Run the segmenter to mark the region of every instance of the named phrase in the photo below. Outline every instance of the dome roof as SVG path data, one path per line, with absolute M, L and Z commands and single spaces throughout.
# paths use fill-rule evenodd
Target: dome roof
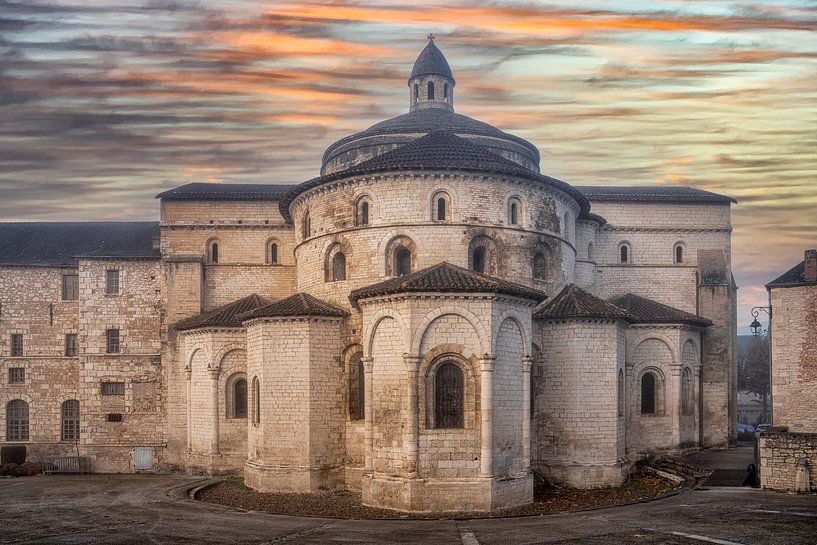
M 523 139 L 505 132 L 489 124 L 449 110 L 440 108 L 427 108 L 414 110 L 378 123 L 358 133 L 345 137 L 331 145 L 324 154 L 323 159 L 322 173 L 326 174 L 341 170 L 359 162 L 356 158 L 366 159 L 372 156 L 394 148 L 435 130 L 445 130 L 491 148 L 495 153 L 499 153 L 534 171 L 538 171 L 539 153 L 534 145 Z
M 454 81 L 451 69 L 446 59 L 434 42 L 432 34 L 428 43 L 418 56 L 413 67 L 409 80 L 418 76 L 431 74 L 440 75 Z

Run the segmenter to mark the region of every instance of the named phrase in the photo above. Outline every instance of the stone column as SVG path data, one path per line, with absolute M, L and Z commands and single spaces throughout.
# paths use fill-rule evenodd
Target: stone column
M 671 417 L 671 448 L 677 448 L 680 444 L 680 428 L 682 404 L 681 393 L 681 371 L 682 369 L 680 365 L 672 365 L 670 369 L 670 383 L 667 390 L 670 395 L 668 397 L 666 410 L 668 410 Z
M 186 435 L 187 451 L 189 454 L 192 450 L 192 377 L 192 366 L 188 366 L 184 369 L 186 381 Z
M 496 357 L 486 354 L 480 359 L 481 368 L 480 425 L 481 448 L 480 469 L 480 476 L 485 477 L 491 477 L 493 474 L 493 371 Z
M 362 362 L 364 366 L 364 375 L 365 405 L 364 409 L 365 417 L 365 429 L 364 442 L 365 458 L 364 473 L 373 473 L 373 405 L 374 401 L 373 396 L 373 358 L 369 357 L 363 357 Z
M 531 371 L 533 360 L 531 356 L 524 356 L 522 360 L 522 382 L 523 394 L 522 398 L 523 402 L 522 419 L 522 469 L 527 473 L 530 469 L 530 451 L 531 443 L 530 436 L 531 414 Z
M 209 371 L 211 379 L 211 401 L 212 405 L 211 422 L 211 455 L 219 455 L 219 373 L 219 368 L 211 369 Z
M 403 356 L 407 370 L 409 394 L 409 403 L 406 434 L 407 455 L 408 453 L 406 470 L 408 471 L 410 477 L 418 478 L 419 446 L 419 387 L 418 374 L 421 357 L 404 354 Z

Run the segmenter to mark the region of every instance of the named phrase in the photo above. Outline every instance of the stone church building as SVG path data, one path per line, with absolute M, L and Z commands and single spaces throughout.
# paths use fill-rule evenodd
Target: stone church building
M 261 490 L 360 489 L 364 504 L 404 510 L 492 510 L 531 502 L 534 471 L 564 486 L 591 487 L 622 483 L 634 463 L 648 454 L 730 444 L 736 430 L 735 287 L 731 273 L 731 198 L 687 187 L 577 187 L 540 173 L 540 156 L 534 144 L 454 111 L 456 81 L 443 55 L 431 39 L 418 57 L 408 79 L 409 111 L 333 143 L 324 153 L 319 177 L 294 185 L 189 184 L 162 193 L 160 222 L 74 223 L 10 223 L 0 225 L 1 445 L 25 445 L 30 461 L 59 454 L 89 457 L 95 472 L 178 471 L 243 474 L 248 486 Z

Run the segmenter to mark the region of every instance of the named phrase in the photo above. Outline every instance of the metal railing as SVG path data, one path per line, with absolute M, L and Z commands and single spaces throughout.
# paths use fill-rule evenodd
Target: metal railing
M 46 456 L 43 460 L 43 473 L 47 474 L 62 473 L 91 474 L 91 458 L 86 456 Z

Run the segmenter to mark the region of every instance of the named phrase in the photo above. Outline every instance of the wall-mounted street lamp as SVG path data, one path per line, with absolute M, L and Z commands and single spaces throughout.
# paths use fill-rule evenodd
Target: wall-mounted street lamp
M 759 313 L 762 311 L 768 315 L 771 321 L 771 307 L 758 306 L 751 309 L 751 313 L 753 317 L 753 321 L 749 326 L 754 336 L 758 336 L 762 330 L 762 326 L 758 320 Z

